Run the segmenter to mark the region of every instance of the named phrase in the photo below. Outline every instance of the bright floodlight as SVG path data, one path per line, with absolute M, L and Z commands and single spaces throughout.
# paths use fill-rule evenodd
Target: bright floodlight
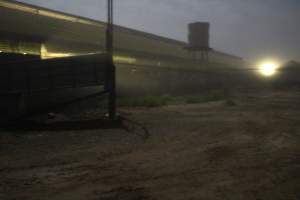
M 277 71 L 278 65 L 276 63 L 272 62 L 264 62 L 266 63 L 262 63 L 260 67 L 260 73 L 265 76 L 269 77 L 275 75 L 276 71 Z

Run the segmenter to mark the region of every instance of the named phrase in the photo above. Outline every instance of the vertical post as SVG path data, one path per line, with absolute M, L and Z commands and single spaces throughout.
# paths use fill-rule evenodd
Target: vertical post
M 108 78 L 107 84 L 109 95 L 109 101 L 108 105 L 109 109 L 109 116 L 110 120 L 115 120 L 116 118 L 116 69 L 113 60 L 113 9 L 113 0 L 107 0 L 107 10 L 108 8 L 107 17 L 107 21 L 108 19 L 107 26 L 106 40 L 107 60 L 107 72 Z

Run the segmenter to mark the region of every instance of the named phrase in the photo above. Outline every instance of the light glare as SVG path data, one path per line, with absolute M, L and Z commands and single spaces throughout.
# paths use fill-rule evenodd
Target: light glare
M 266 63 L 262 63 L 260 67 L 260 73 L 265 76 L 268 77 L 275 75 L 278 67 L 278 65 L 273 62 L 264 62 Z

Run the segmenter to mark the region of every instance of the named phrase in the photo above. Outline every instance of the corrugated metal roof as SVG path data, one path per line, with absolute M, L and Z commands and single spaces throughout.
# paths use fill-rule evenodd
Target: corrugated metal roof
M 36 15 L 44 16 L 57 19 L 60 20 L 64 20 L 66 21 L 79 23 L 96 26 L 103 26 L 103 24 L 98 22 L 97 21 L 81 17 L 56 11 L 32 5 L 11 0 L 0 0 L 0 7 L 3 7 L 24 12 L 30 13 Z
M 106 23 L 101 21 L 70 14 L 44 8 L 29 4 L 19 2 L 11 0 L 0 0 L 0 7 L 15 10 L 40 16 L 47 17 L 58 20 L 63 20 L 63 21 L 76 23 L 93 26 L 100 27 L 106 27 Z M 174 43 L 182 45 L 186 45 L 186 43 L 185 42 L 172 39 L 144 32 L 116 25 L 115 26 L 116 30 L 119 31 L 130 32 L 131 34 L 135 34 L 149 38 L 165 41 Z

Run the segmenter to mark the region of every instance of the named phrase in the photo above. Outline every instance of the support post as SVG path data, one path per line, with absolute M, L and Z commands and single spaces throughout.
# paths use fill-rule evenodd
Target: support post
M 109 112 L 109 119 L 112 120 L 116 120 L 116 69 L 113 60 L 113 27 L 113 0 L 107 0 L 107 8 L 108 10 L 107 15 L 108 13 L 107 20 L 108 18 L 107 27 L 106 40 L 107 60 L 107 76 L 108 80 L 107 83 L 107 87 L 109 94 L 109 100 L 108 104 Z

